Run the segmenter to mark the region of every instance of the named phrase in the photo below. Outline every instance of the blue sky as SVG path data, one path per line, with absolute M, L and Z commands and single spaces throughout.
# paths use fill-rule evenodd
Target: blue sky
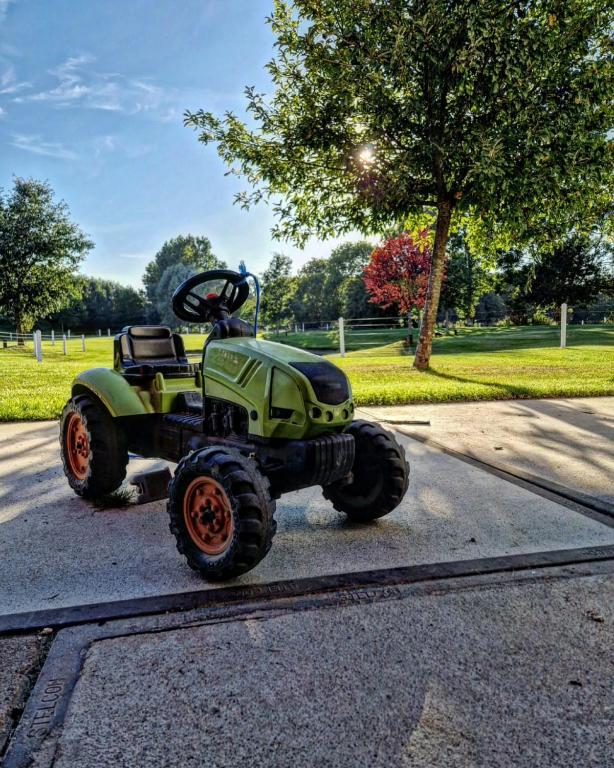
M 225 169 L 214 148 L 200 146 L 193 131 L 182 126 L 183 110 L 205 108 L 219 113 L 227 109 L 243 114 L 245 84 L 270 89 L 264 66 L 273 54 L 273 37 L 264 20 L 271 10 L 272 0 L 0 0 L 0 186 L 9 187 L 13 175 L 46 179 L 69 206 L 73 217 L 97 244 L 82 268 L 82 272 L 138 286 L 146 263 L 165 240 L 181 232 L 207 235 L 216 253 L 233 267 L 244 257 L 249 268 L 261 271 L 275 249 L 292 255 L 296 268 L 312 257 L 327 255 L 336 242 L 310 242 L 303 251 L 271 239 L 272 213 L 263 205 L 247 213 L 232 204 L 233 193 L 242 186 L 238 180 L 223 176 Z

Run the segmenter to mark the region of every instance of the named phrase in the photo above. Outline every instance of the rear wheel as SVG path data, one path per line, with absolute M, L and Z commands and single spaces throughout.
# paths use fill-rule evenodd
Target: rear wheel
M 190 567 L 208 580 L 223 580 L 237 576 L 254 568 L 264 557 L 271 547 L 276 525 L 274 520 L 275 502 L 270 496 L 268 480 L 259 470 L 255 463 L 232 449 L 212 447 L 196 452 L 184 458 L 179 464 L 169 487 L 168 511 L 170 518 L 170 529 L 176 539 L 178 551 L 185 556 Z
M 353 435 L 355 440 L 355 458 L 352 470 L 353 480 L 350 484 L 335 483 L 323 487 L 323 494 L 337 510 L 345 513 L 350 519 L 360 522 L 367 522 L 386 515 L 397 507 L 407 491 L 409 479 L 409 465 L 406 459 L 404 450 L 390 433 L 377 424 L 356 419 L 345 431 Z
M 71 487 L 77 494 L 87 498 L 95 498 L 112 492 L 118 488 L 125 478 L 128 454 L 121 432 L 110 415 L 94 398 L 87 395 L 79 395 L 69 400 L 62 413 L 60 429 L 60 443 L 64 471 Z

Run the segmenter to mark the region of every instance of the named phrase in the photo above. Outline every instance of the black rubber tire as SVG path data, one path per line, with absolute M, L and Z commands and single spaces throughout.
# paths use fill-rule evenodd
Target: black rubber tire
M 64 472 L 72 489 L 83 498 L 94 499 L 113 492 L 121 485 L 126 475 L 126 468 L 129 460 L 128 453 L 121 431 L 106 409 L 94 398 L 88 395 L 78 395 L 69 400 L 63 410 L 60 425 L 60 445 Z M 72 473 L 66 454 L 66 428 L 69 417 L 73 412 L 79 415 L 88 434 L 90 452 L 88 472 L 84 479 L 79 479 Z
M 211 447 L 193 453 L 182 459 L 169 486 L 169 496 L 167 507 L 170 519 L 170 530 L 176 538 L 177 549 L 186 559 L 189 566 L 207 580 L 218 581 L 230 579 L 251 570 L 263 559 L 270 549 L 276 529 L 274 517 L 276 504 L 270 493 L 269 481 L 260 471 L 255 462 L 232 449 L 224 447 Z M 183 501 L 188 487 L 193 480 L 207 475 L 223 486 L 230 503 L 233 526 L 231 542 L 222 553 L 214 556 L 204 552 L 196 545 L 187 528 L 183 513 Z
M 323 487 L 324 497 L 332 502 L 335 509 L 345 513 L 351 520 L 359 522 L 368 522 L 386 515 L 395 509 L 404 497 L 408 487 L 410 470 L 403 448 L 398 444 L 393 435 L 375 423 L 360 420 L 356 420 L 349 425 L 345 432 L 353 435 L 355 440 L 355 458 L 353 468 L 353 482 L 346 484 L 336 483 Z

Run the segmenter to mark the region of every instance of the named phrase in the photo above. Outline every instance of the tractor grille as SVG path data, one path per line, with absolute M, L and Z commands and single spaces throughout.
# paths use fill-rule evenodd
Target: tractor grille
M 354 461 L 355 445 L 353 436 L 348 434 L 332 434 L 310 439 L 309 443 L 311 455 L 310 457 L 314 471 L 313 484 L 326 485 L 344 477 L 351 471 Z

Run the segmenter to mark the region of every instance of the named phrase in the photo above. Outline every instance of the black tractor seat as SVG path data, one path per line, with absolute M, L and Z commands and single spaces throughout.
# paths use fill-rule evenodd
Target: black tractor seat
M 186 356 L 182 338 L 167 326 L 126 326 L 114 339 L 114 367 L 131 381 L 153 378 L 157 373 L 174 378 L 192 378 L 200 368 L 200 363 L 190 363 Z

